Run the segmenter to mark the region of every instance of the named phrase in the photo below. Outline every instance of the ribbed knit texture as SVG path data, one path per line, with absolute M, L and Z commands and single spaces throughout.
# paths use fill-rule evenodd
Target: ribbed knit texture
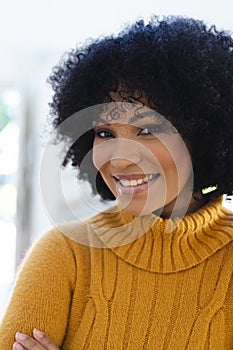
M 30 335 L 34 326 L 46 332 L 62 350 L 184 350 L 233 350 L 233 344 L 233 213 L 222 207 L 222 199 L 208 205 L 197 212 L 187 216 L 175 225 L 171 220 L 165 220 L 156 217 L 152 214 L 141 218 L 135 218 L 122 211 L 118 213 L 103 212 L 84 223 L 78 223 L 73 227 L 72 236 L 89 238 L 88 233 L 92 227 L 96 242 L 106 248 L 86 246 L 76 242 L 55 229 L 43 236 L 27 255 L 20 269 L 10 304 L 0 326 L 0 350 L 11 350 L 16 330 Z M 115 246 L 121 242 L 122 246 Z

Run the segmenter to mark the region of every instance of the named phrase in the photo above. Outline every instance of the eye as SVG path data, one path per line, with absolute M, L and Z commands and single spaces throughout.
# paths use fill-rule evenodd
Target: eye
M 177 133 L 177 130 L 171 125 L 170 124 L 168 125 L 164 123 L 165 124 L 155 125 L 156 124 L 141 126 L 140 128 L 139 135 L 150 135 L 167 134 L 172 134 Z
M 95 137 L 104 138 L 110 138 L 114 137 L 113 133 L 111 131 L 103 129 L 95 130 L 94 128 L 95 136 Z
M 161 125 L 145 125 L 147 126 L 140 127 L 139 135 L 150 135 L 162 133 L 164 132 L 164 127 Z

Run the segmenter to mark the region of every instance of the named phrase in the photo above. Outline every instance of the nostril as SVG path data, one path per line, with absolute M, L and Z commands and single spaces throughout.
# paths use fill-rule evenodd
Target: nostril
M 118 158 L 112 158 L 110 161 L 111 164 L 118 168 L 125 168 L 133 164 L 137 164 L 141 161 L 140 160 L 135 158 L 136 157 L 129 157 L 125 158 L 121 157 L 116 157 Z

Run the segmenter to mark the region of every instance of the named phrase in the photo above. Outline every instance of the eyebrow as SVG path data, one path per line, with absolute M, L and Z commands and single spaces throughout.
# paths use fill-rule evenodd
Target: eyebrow
M 164 118 L 165 119 L 164 117 L 160 116 L 160 114 L 156 112 L 152 113 L 151 111 L 148 111 L 144 112 L 140 113 L 142 114 L 135 115 L 130 118 L 127 123 L 130 124 L 130 123 L 134 123 L 135 121 L 140 120 L 144 118 L 150 116 L 148 117 L 153 117 L 155 120 L 157 117 L 157 120 Z M 110 126 L 112 124 L 105 122 L 107 121 L 100 116 L 97 116 L 95 120 L 93 121 L 98 122 L 102 122 L 106 125 Z M 115 122 L 117 121 L 115 120 L 114 120 Z

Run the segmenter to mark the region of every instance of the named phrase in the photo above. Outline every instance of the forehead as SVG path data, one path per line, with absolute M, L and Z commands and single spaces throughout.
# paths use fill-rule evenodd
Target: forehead
M 167 119 L 157 112 L 140 103 L 122 102 L 112 102 L 110 103 L 103 104 L 101 111 L 95 119 L 95 122 L 116 123 L 122 123 L 133 124 L 138 122 L 138 121 L 146 119 L 151 121 L 154 123 L 159 123 L 163 122 Z

